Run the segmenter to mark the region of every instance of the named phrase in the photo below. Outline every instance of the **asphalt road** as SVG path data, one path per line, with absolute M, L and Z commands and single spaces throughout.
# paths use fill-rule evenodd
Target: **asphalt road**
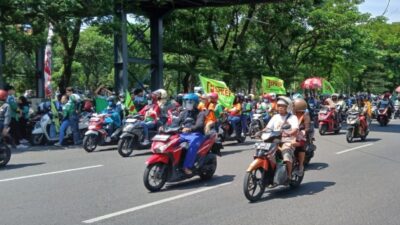
M 168 185 L 159 193 L 150 193 L 145 189 L 142 179 L 146 159 L 150 154 L 148 150 L 137 151 L 134 156 L 127 158 L 120 157 L 113 146 L 103 147 L 101 151 L 86 153 L 83 149 L 75 148 L 36 147 L 22 152 L 15 151 L 9 165 L 0 171 L 0 225 L 35 224 L 39 225 L 56 224 L 162 224 L 203 225 L 216 224 L 220 225 L 245 224 L 303 225 L 370 224 L 400 224 L 400 172 L 400 121 L 391 121 L 388 127 L 379 127 L 374 123 L 367 141 L 348 144 L 345 139 L 344 131 L 338 135 L 316 136 L 317 151 L 307 170 L 302 184 L 298 189 L 280 188 L 266 191 L 261 201 L 250 204 L 243 194 L 242 187 L 245 170 L 252 159 L 254 142 L 249 141 L 245 144 L 226 143 L 222 158 L 218 158 L 218 168 L 215 176 L 211 181 L 203 182 L 196 178 L 186 181 Z

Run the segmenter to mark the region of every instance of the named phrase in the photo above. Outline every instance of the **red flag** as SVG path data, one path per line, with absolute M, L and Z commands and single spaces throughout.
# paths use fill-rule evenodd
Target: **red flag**
M 44 84 L 45 92 L 45 96 L 51 98 L 52 93 L 51 80 L 51 71 L 52 59 L 52 55 L 51 44 L 52 44 L 51 40 L 54 35 L 53 31 L 53 27 L 50 23 L 49 26 L 48 34 L 47 38 L 47 42 L 45 50 L 45 56 L 44 75 L 44 79 L 45 83 Z

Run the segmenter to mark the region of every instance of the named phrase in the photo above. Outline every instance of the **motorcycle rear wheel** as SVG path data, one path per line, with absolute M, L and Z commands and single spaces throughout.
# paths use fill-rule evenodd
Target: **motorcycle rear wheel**
M 289 184 L 291 188 L 295 188 L 299 187 L 302 181 L 304 176 L 304 171 L 302 176 L 297 175 L 297 174 L 292 172 L 292 176 L 291 181 Z M 299 166 L 298 165 L 294 165 L 296 166 L 293 166 L 293 171 L 297 170 Z
M 118 141 L 118 153 L 123 157 L 128 157 L 132 154 L 133 150 L 132 142 L 136 140 L 135 139 L 131 137 L 124 137 Z
M 254 202 L 259 200 L 262 196 L 265 190 L 264 177 L 264 171 L 261 167 L 257 169 L 246 173 L 245 178 L 244 176 L 243 191 L 245 196 L 250 202 Z
M 97 135 L 93 134 L 88 134 L 90 135 L 85 135 L 84 139 L 83 140 L 83 147 L 88 153 L 93 152 L 96 148 L 98 143 L 97 142 Z
M 145 187 L 151 192 L 155 192 L 160 190 L 163 187 L 167 180 L 167 165 L 163 163 L 156 163 L 147 166 L 144 173 L 143 179 Z
M 43 144 L 44 140 L 44 135 L 42 134 L 32 134 L 31 137 L 31 144 L 34 145 L 39 145 Z
M 325 135 L 327 131 L 328 127 L 327 124 L 324 124 L 319 127 L 319 131 L 320 135 Z
M 10 160 L 11 156 L 11 152 L 10 148 L 6 145 L 5 144 L 1 144 L 0 157 L 0 167 L 3 167 L 7 165 Z

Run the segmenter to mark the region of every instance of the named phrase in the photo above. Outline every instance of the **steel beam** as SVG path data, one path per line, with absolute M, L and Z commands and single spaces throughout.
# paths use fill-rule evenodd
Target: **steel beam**
M 44 98 L 45 96 L 45 89 L 44 68 L 45 50 L 45 49 L 44 45 L 41 49 L 40 47 L 36 52 L 36 76 L 37 80 L 36 93 L 37 96 L 36 97 L 40 98 Z
M 114 77 L 115 85 L 115 91 L 120 93 L 124 93 L 128 88 L 128 55 L 127 34 L 126 30 L 127 22 L 126 13 L 123 11 L 122 6 L 117 4 L 115 7 L 115 14 L 118 19 L 120 23 L 120 31 L 114 33 L 114 61 L 115 73 Z
M 153 63 L 151 66 L 152 71 L 151 76 L 151 89 L 154 90 L 161 88 L 163 88 L 163 50 L 162 52 L 163 45 L 162 41 L 163 37 L 163 15 L 165 14 L 158 11 L 154 11 L 156 12 L 151 13 L 149 17 L 150 17 L 151 49 L 151 59 Z
M 5 63 L 5 46 L 4 42 L 0 41 L 0 88 L 3 89 L 4 87 L 3 71 L 3 67 Z

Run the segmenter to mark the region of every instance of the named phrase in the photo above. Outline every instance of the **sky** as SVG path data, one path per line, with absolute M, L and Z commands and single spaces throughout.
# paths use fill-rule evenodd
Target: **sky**
M 359 6 L 359 10 L 364 13 L 369 13 L 374 17 L 382 15 L 389 1 L 390 1 L 388 9 L 384 16 L 388 18 L 388 22 L 390 23 L 395 22 L 400 22 L 400 0 L 364 0 L 366 1 Z

